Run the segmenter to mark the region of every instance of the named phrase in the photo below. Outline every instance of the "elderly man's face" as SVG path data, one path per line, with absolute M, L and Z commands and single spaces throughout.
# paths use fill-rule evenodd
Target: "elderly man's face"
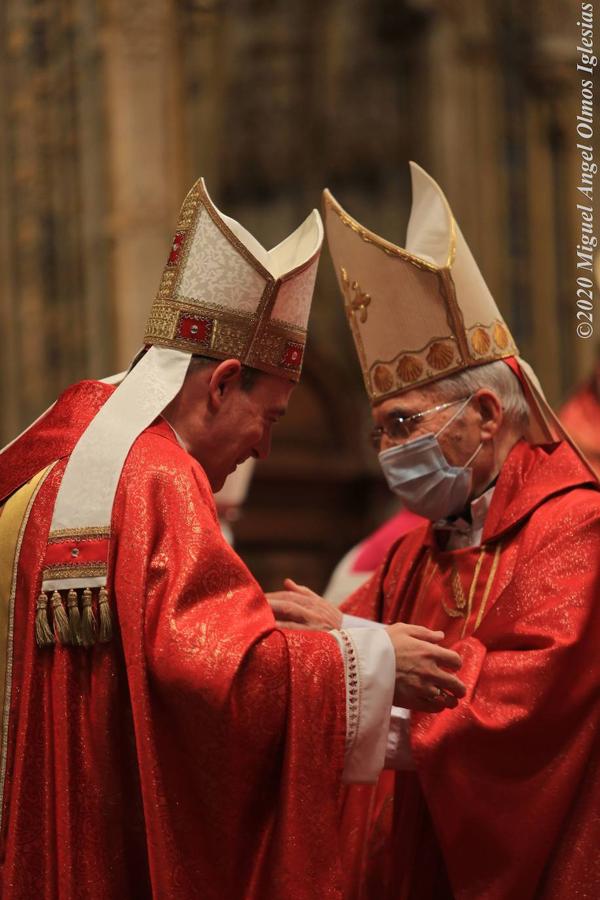
M 400 445 L 429 433 L 437 433 L 444 427 L 438 438 L 439 445 L 448 463 L 454 466 L 464 466 L 482 442 L 483 447 L 472 462 L 474 492 L 489 481 L 497 473 L 493 470 L 496 462 L 492 440 L 502 420 L 501 404 L 494 393 L 486 389 L 479 389 L 467 403 L 468 394 L 460 401 L 441 409 L 434 408 L 450 402 L 434 384 L 421 389 L 415 389 L 384 401 L 373 408 L 373 417 L 376 426 L 395 433 L 393 439 L 384 431 L 381 437 L 381 450 Z M 400 437 L 394 428 L 394 421 L 399 416 L 405 419 L 418 413 L 426 413 L 423 417 L 406 423 L 404 430 L 409 432 Z

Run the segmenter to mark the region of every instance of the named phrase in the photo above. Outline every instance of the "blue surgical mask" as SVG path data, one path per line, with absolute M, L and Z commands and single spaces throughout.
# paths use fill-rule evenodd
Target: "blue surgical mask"
M 429 433 L 400 445 L 389 448 L 379 454 L 379 460 L 390 489 L 399 496 L 406 508 L 417 514 L 434 521 L 459 513 L 467 504 L 472 489 L 472 470 L 468 467 L 483 446 L 481 442 L 464 466 L 451 466 L 446 459 L 438 443 L 438 436 L 463 412 L 471 398 L 472 394 L 459 409 L 437 433 Z

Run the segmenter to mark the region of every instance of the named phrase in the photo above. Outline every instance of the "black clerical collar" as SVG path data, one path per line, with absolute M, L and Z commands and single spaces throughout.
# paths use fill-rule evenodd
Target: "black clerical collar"
M 451 526 L 459 520 L 469 525 L 473 524 L 472 504 L 477 504 L 477 501 L 486 494 L 491 488 L 495 487 L 499 476 L 497 474 L 487 485 L 479 495 L 469 502 L 458 514 L 446 517 L 445 522 Z

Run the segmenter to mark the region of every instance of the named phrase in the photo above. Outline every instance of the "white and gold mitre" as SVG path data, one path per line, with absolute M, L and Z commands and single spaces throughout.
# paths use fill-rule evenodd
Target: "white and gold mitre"
M 310 308 L 323 236 L 321 220 L 316 210 L 287 238 L 270 251 L 266 251 L 254 237 L 238 223 L 218 210 L 209 197 L 203 179 L 199 179 L 189 192 L 182 207 L 172 246 L 146 328 L 144 343 L 177 349 L 218 359 L 236 358 L 246 365 L 296 381 L 300 378 Z
M 400 248 L 366 229 L 345 211 L 327 189 L 324 193 L 325 225 L 330 250 L 362 369 L 368 395 L 372 403 L 473 366 L 516 355 L 518 350 L 460 230 L 444 195 L 437 183 L 419 166 L 410 162 L 413 196 L 405 248 Z

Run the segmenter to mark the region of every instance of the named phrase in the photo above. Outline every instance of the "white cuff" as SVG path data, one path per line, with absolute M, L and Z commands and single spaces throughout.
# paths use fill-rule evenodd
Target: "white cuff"
M 395 651 L 386 630 L 375 628 L 358 628 L 331 632 L 336 638 L 341 647 L 345 665 L 347 697 L 346 756 L 342 781 L 346 783 L 374 783 L 384 766 L 395 682 Z
M 384 767 L 396 770 L 415 770 L 414 761 L 412 755 L 410 740 L 410 733 L 411 715 L 410 710 L 404 708 L 392 706 L 389 727 Z
M 377 621 L 371 620 L 364 618 L 347 614 L 343 614 L 341 627 L 342 629 L 355 628 L 376 628 L 378 629 L 385 628 L 384 624 Z

